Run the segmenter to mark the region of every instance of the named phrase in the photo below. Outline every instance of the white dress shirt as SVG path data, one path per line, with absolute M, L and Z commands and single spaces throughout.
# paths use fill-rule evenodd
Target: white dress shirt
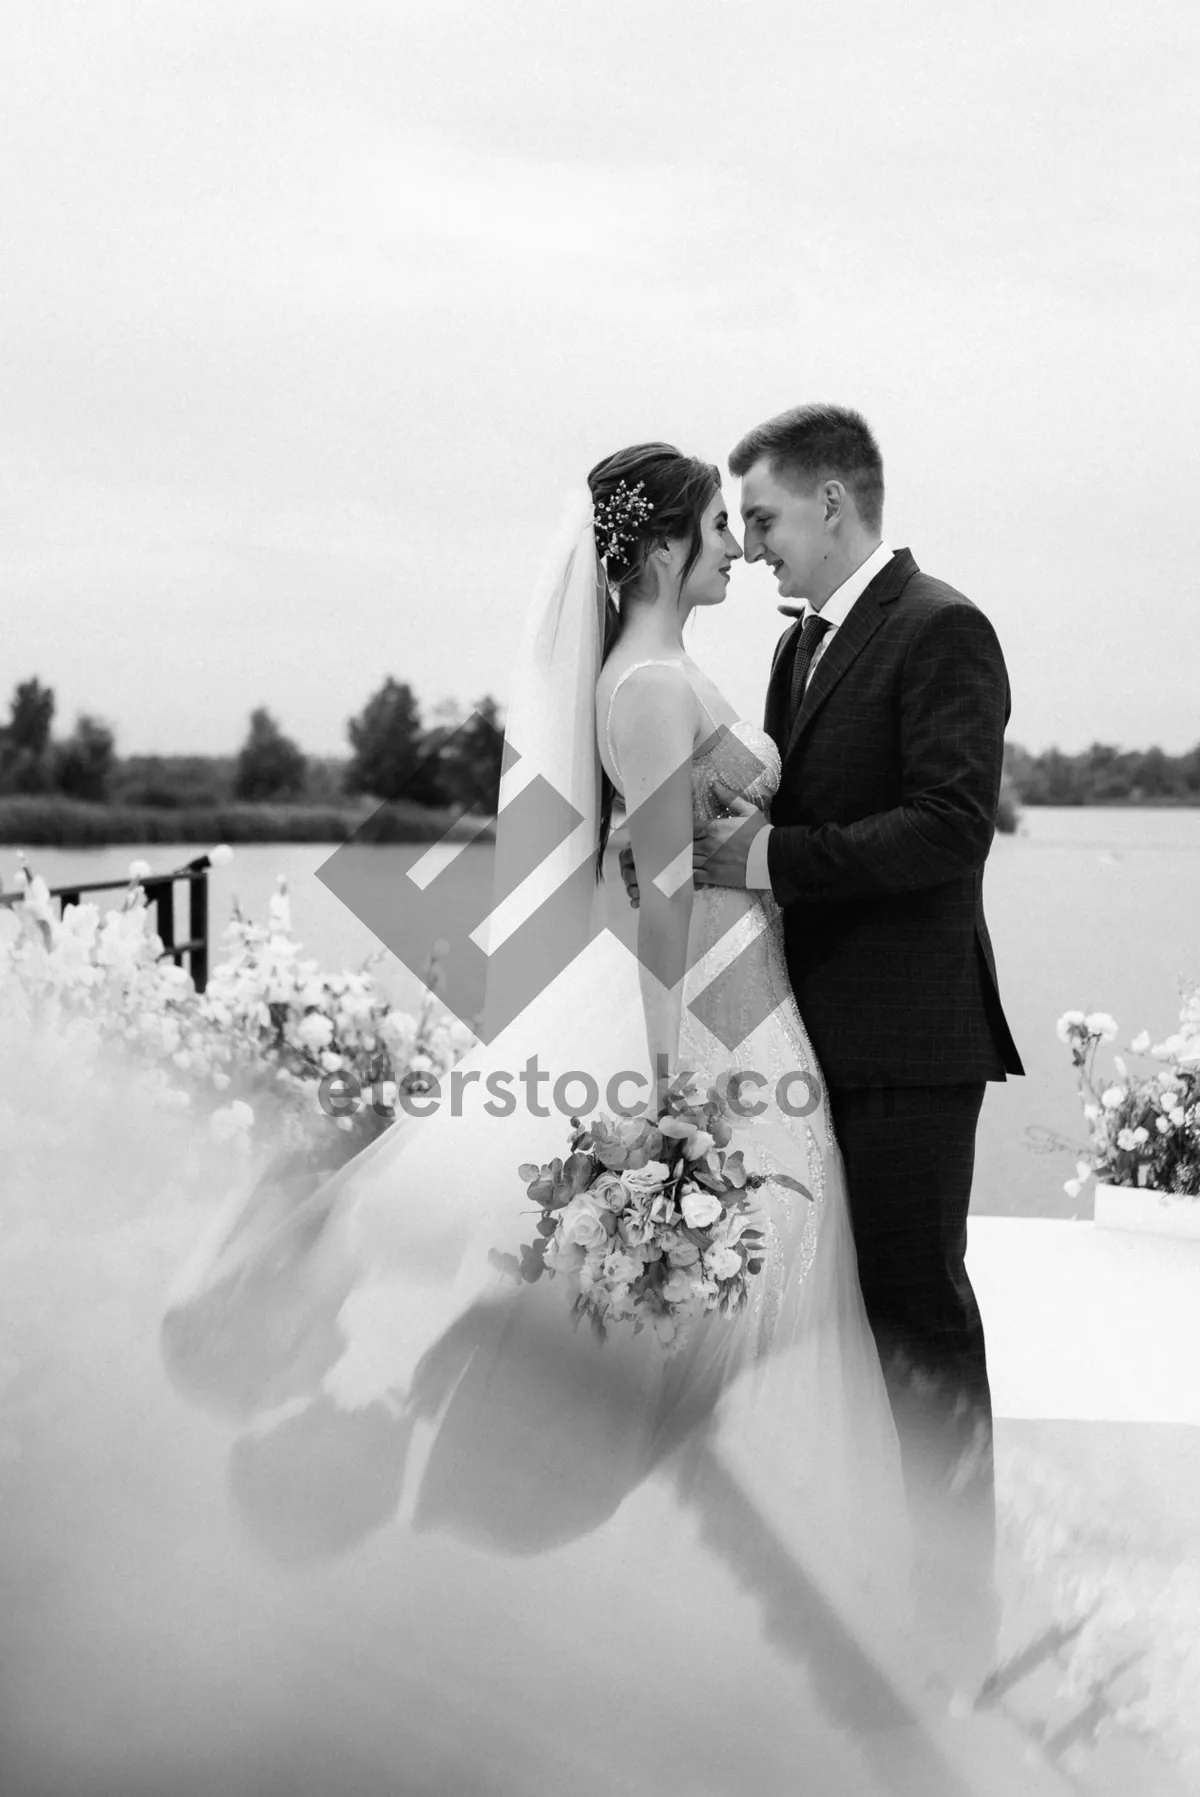
M 806 599 L 800 624 L 801 630 L 810 616 L 818 615 L 830 626 L 816 647 L 806 678 L 805 691 L 820 660 L 853 607 L 871 582 L 893 556 L 894 552 L 886 542 L 881 542 L 877 548 L 830 596 L 822 607 L 817 607 Z M 749 890 L 769 890 L 768 847 L 771 825 L 758 832 L 750 846 L 747 858 L 745 884 Z

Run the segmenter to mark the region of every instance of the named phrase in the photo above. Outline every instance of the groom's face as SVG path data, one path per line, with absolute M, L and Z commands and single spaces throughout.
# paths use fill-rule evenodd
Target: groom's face
M 823 586 L 822 569 L 830 548 L 825 499 L 819 484 L 809 494 L 783 482 L 774 475 L 766 458 L 752 465 L 743 478 L 741 507 L 745 528 L 745 556 L 748 562 L 765 561 L 776 575 L 780 596 L 796 599 L 812 598 Z

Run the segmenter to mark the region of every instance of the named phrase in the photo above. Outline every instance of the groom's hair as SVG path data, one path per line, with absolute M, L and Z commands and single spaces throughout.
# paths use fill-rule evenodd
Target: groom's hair
M 884 496 L 883 462 L 878 445 L 863 416 L 853 409 L 829 404 L 799 405 L 752 429 L 740 440 L 729 457 L 730 472 L 742 478 L 756 462 L 766 458 L 775 477 L 810 493 L 822 479 L 837 478 L 851 491 L 861 521 L 874 532 L 881 528 Z

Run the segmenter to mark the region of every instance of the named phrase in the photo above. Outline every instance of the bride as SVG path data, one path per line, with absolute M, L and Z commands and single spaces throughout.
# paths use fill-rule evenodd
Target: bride
M 725 601 L 738 547 L 716 469 L 663 444 L 643 444 L 600 462 L 530 610 L 511 696 L 499 817 L 486 1038 L 459 1066 L 454 1105 L 400 1121 L 299 1207 L 243 1206 L 184 1274 L 163 1330 L 164 1352 L 175 1389 L 240 1425 L 229 1451 L 228 1497 L 259 1561 L 340 1567 L 339 1604 L 354 1577 L 390 1594 L 413 1632 L 406 1651 L 442 1653 L 484 1692 L 505 1685 L 504 1653 L 526 1668 L 528 1703 L 578 1656 L 581 1620 L 602 1654 L 608 1700 L 647 1676 L 670 1633 L 668 1685 L 688 1685 L 689 1727 L 708 1727 L 701 1690 L 734 1674 L 739 1692 L 786 1691 L 787 1716 L 751 1730 L 757 1751 L 772 1737 L 759 1788 L 785 1788 L 795 1752 L 854 1738 L 867 1761 L 826 1788 L 897 1788 L 895 1739 L 913 1720 L 905 1598 L 908 1548 L 897 1438 L 858 1284 L 843 1172 L 815 1059 L 786 980 L 779 915 L 769 894 L 692 886 L 692 830 L 737 792 L 765 807 L 779 782 L 777 746 L 733 708 L 683 645 L 690 613 Z M 532 1060 L 629 1102 L 636 1089 L 653 1118 L 672 1084 L 724 1091 L 733 1142 L 764 1181 L 754 1193 L 765 1249 L 744 1310 L 703 1317 L 681 1347 L 615 1322 L 604 1339 L 574 1326 L 563 1276 L 523 1283 L 506 1270 L 530 1223 L 517 1165 L 567 1154 L 569 1119 L 548 1105 L 483 1102 Z M 624 806 L 641 892 L 636 955 L 602 925 L 600 870 L 617 799 Z M 547 787 L 572 807 L 570 835 L 531 866 L 528 808 Z M 749 1720 L 724 1719 L 725 1741 L 743 1751 Z

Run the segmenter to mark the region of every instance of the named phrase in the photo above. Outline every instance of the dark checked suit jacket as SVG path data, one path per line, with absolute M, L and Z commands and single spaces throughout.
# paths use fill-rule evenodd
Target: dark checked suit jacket
M 768 862 L 773 891 L 783 907 L 788 970 L 800 1011 L 831 1087 L 939 1085 L 998 1079 L 1024 1072 L 1003 1012 L 982 902 L 983 867 L 992 842 L 1010 697 L 1002 651 L 988 619 L 957 590 L 921 572 L 905 548 L 871 581 L 817 663 L 795 720 L 787 716 L 798 621 L 778 644 L 768 690 L 765 725 L 782 753 L 782 780 L 772 807 Z

